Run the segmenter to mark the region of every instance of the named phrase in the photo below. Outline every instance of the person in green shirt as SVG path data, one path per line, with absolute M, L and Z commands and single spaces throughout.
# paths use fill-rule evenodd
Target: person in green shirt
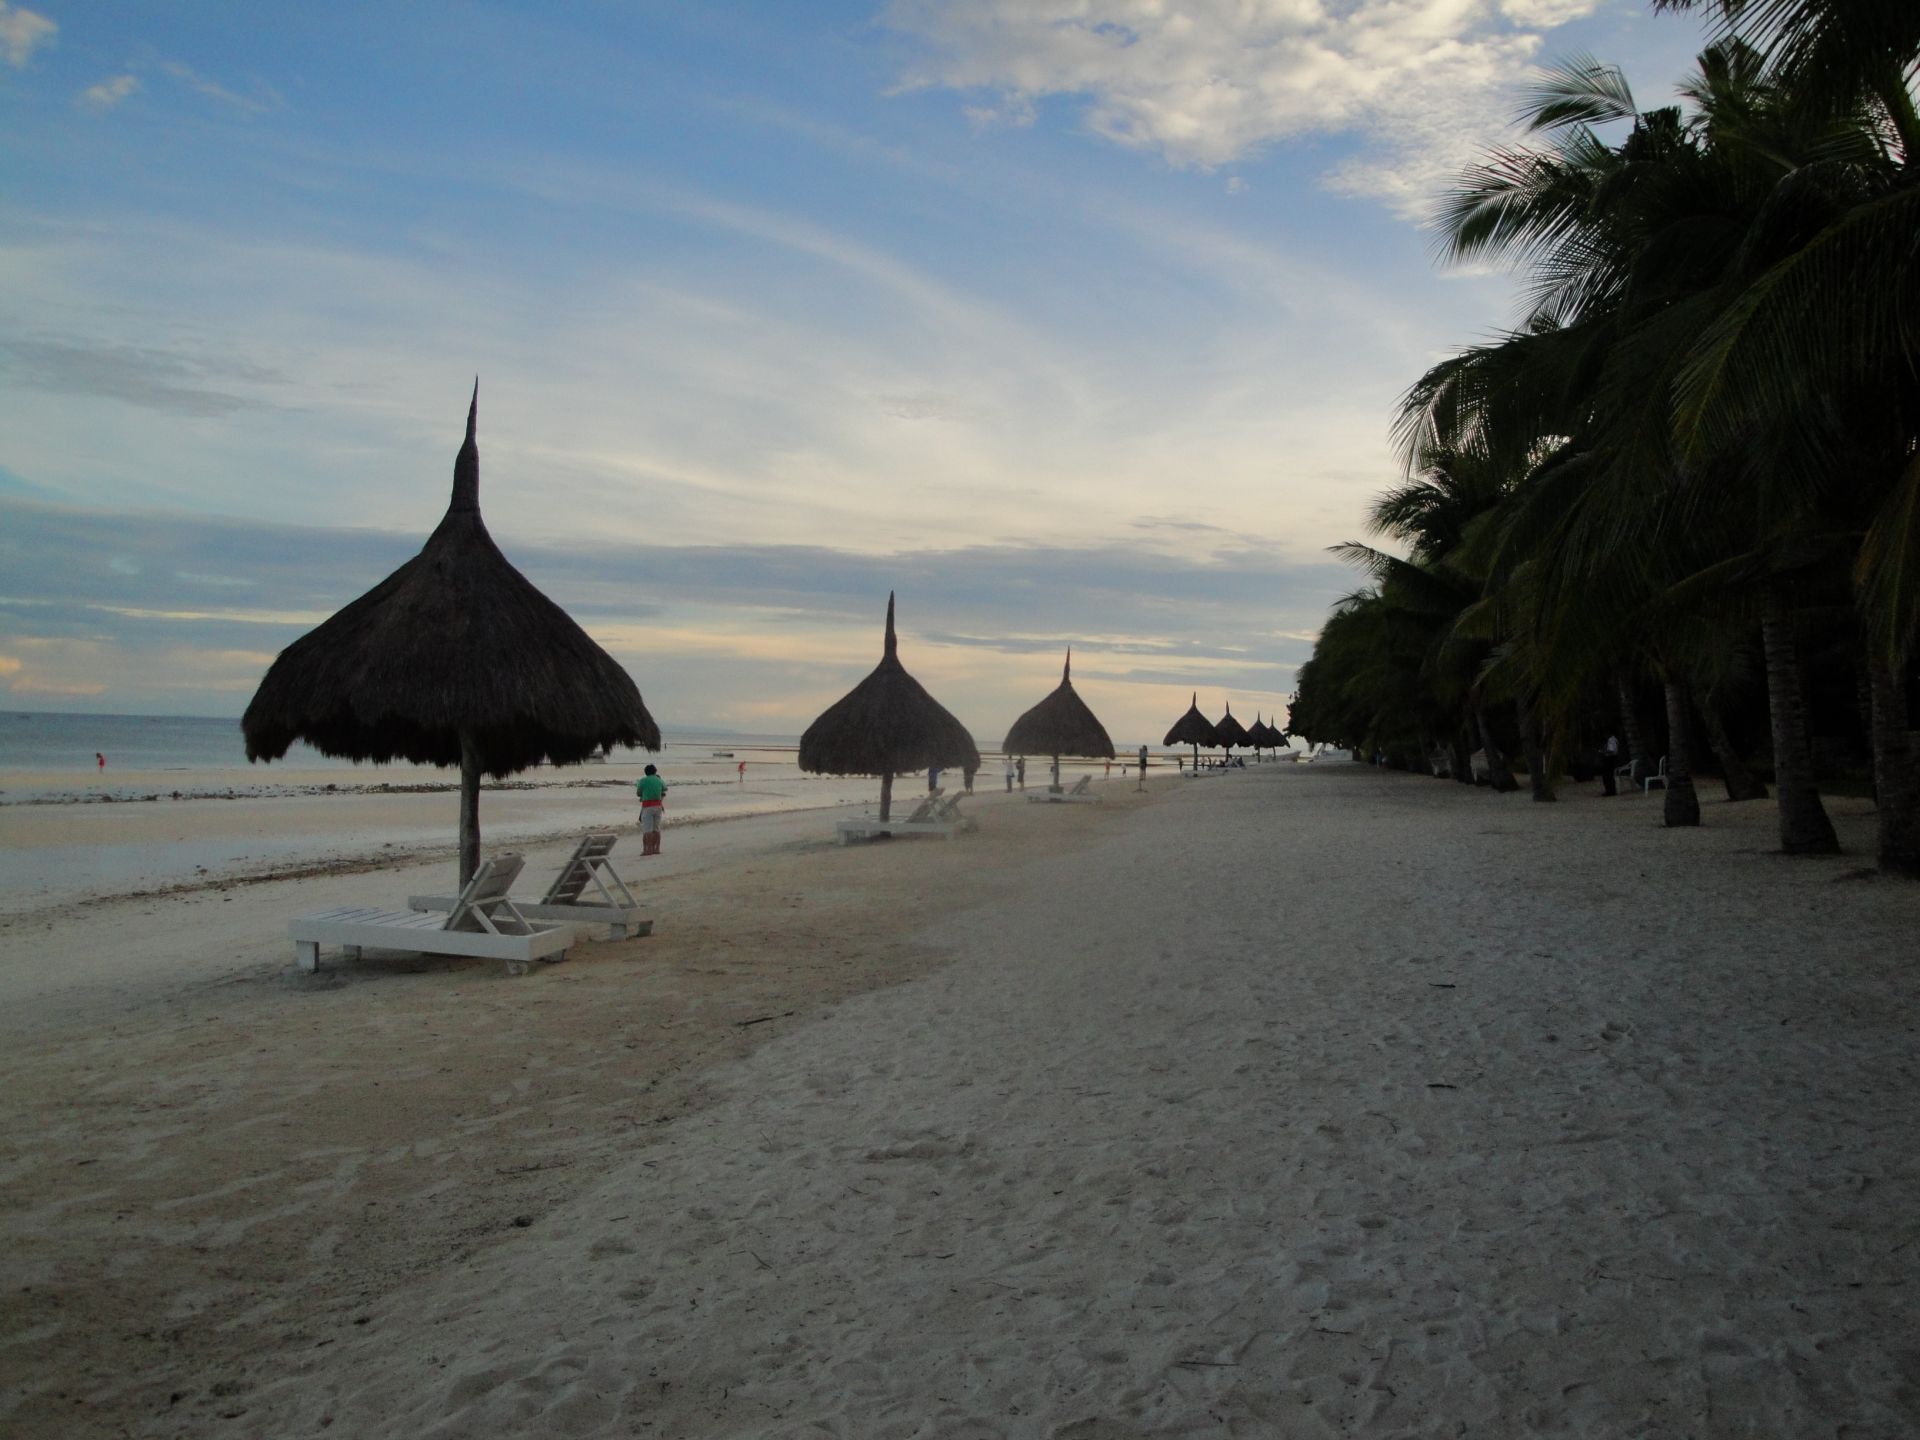
M 640 804 L 640 825 L 643 842 L 643 856 L 656 855 L 660 853 L 664 797 L 668 788 L 653 764 L 647 764 L 643 777 L 635 785 Z

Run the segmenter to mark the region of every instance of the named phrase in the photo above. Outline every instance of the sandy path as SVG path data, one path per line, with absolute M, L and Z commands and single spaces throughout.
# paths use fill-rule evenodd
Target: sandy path
M 148 1116 L 110 1185 L 167 1190 L 169 1166 L 209 1166 L 172 1224 L 136 1208 L 145 1238 L 113 1252 L 115 1196 L 81 1180 L 28 1215 L 36 1234 L 84 1227 L 49 1279 L 103 1248 L 112 1273 L 184 1283 L 171 1249 L 202 1245 L 205 1279 L 172 1295 L 168 1326 L 130 1376 L 131 1337 L 79 1367 L 72 1328 L 0 1353 L 63 1371 L 15 1420 L 99 1410 L 145 1434 L 1042 1436 L 1084 1440 L 1180 1435 L 1910 1435 L 1920 1428 L 1914 1184 L 1920 1153 L 1913 941 L 1920 891 L 1871 878 L 1860 857 L 1793 863 L 1772 856 L 1765 809 L 1708 804 L 1709 829 L 1661 832 L 1645 802 L 1574 797 L 1558 807 L 1335 765 L 1173 784 L 1168 803 L 1068 815 L 1006 805 L 967 846 L 796 853 L 752 906 L 711 894 L 679 917 L 685 960 L 640 967 L 608 957 L 516 986 L 439 973 L 343 987 L 195 1052 L 184 1015 L 144 1072 L 81 1086 L 87 1105 L 176 1100 L 198 1116 Z M 628 1058 L 705 1019 L 684 1070 L 646 1076 Z M 848 998 L 744 1031 L 791 993 Z M 398 1092 L 337 1100 L 352 1073 L 391 1077 Z M 42 1057 L 64 1085 L 107 1055 Z M 305 1151 L 231 1153 L 291 1129 Z M 1864 848 L 1865 818 L 1839 806 L 1844 837 Z M 245 1247 L 277 1227 L 306 1248 Z M 702 991 L 710 968 L 745 990 Z
M 254 1366 L 284 1367 L 350 1333 L 366 1302 L 451 1265 L 558 1206 L 654 1142 L 707 1100 L 706 1072 L 855 992 L 921 974 L 944 957 L 910 937 L 930 919 L 995 891 L 1013 868 L 1124 822 L 1123 808 L 1144 801 L 1116 788 L 1111 813 L 1033 808 L 986 794 L 969 803 L 994 830 L 953 841 L 842 849 L 830 841 L 832 812 L 791 813 L 671 829 L 661 859 L 625 865 L 659 920 L 654 938 L 579 948 L 567 964 L 508 981 L 497 964 L 390 959 L 294 974 L 284 918 L 299 910 L 447 885 L 447 864 L 107 902 L 77 917 L 49 911 L 0 921 L 0 1255 L 0 1435 L 203 1434 L 244 1405 Z M 558 848 L 530 857 L 538 874 L 558 863 Z
M 713 1077 L 718 1103 L 529 1231 L 373 1308 L 365 1330 L 285 1378 L 250 1366 L 249 1414 L 269 1432 L 427 1435 L 568 1434 L 1127 1437 L 1183 1435 L 1909 1435 L 1920 1429 L 1920 1322 L 1914 1304 L 1920 1126 L 1913 943 L 1920 891 L 1862 876 L 1858 859 L 1793 864 L 1763 853 L 1770 816 L 1709 804 L 1709 830 L 1662 832 L 1644 803 L 1577 798 L 1550 808 L 1402 776 L 1327 767 L 1202 781 L 1089 850 L 1036 863 L 1004 898 L 931 927 L 954 961 L 910 984 L 861 996 Z

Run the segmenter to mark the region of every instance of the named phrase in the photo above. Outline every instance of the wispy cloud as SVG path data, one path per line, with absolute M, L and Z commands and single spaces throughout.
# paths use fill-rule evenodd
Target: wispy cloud
M 141 88 L 139 80 L 133 74 L 120 74 L 100 81 L 82 90 L 76 98 L 76 102 L 82 107 L 95 113 L 104 113 L 116 107 Z
M 154 62 L 160 71 L 193 91 L 249 116 L 261 115 L 282 109 L 284 101 L 277 91 L 262 82 L 255 82 L 250 93 L 241 93 L 206 77 L 181 62 L 162 58 Z
M 264 402 L 225 387 L 236 380 L 254 388 L 277 378 L 267 371 L 179 351 L 84 340 L 22 337 L 0 339 L 0 360 L 15 385 L 72 394 L 105 397 L 144 407 L 199 417 L 226 415 Z
M 995 96 L 992 104 L 969 103 L 967 116 L 1032 115 L 1036 103 L 1050 97 L 1082 98 L 1087 129 L 1118 144 L 1157 152 L 1177 166 L 1216 168 L 1278 140 L 1317 134 L 1358 134 L 1368 153 L 1338 167 L 1328 180 L 1337 189 L 1380 197 L 1406 211 L 1502 128 L 1510 78 L 1536 51 L 1542 30 L 1594 12 L 1601 0 L 1362 0 L 1334 7 L 1295 0 L 1195 0 L 1173 7 L 1156 0 L 895 0 L 885 14 L 892 28 L 919 39 L 926 53 L 904 76 L 904 88 L 938 87 Z
M 10 4 L 5 0 L 0 0 L 0 54 L 16 69 L 24 68 L 39 49 L 53 41 L 58 29 L 56 23 L 40 13 Z

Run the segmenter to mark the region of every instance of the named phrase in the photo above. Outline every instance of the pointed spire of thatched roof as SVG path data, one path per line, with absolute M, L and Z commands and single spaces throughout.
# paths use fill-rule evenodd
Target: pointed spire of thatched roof
M 1019 717 L 1009 731 L 1002 748 L 1009 754 L 1114 758 L 1115 751 L 1108 734 L 1071 684 L 1071 652 L 1068 648 L 1061 683 L 1046 697 Z
M 1220 744 L 1214 725 L 1197 708 L 1197 690 L 1188 710 L 1168 732 L 1162 743 L 1168 745 L 1187 744 L 1212 747 Z
M 819 716 L 801 737 L 798 760 L 802 770 L 817 773 L 885 776 L 934 766 L 977 770 L 980 760 L 977 748 L 964 727 L 905 670 L 898 657 L 894 596 L 889 594 L 882 660 L 857 686 Z
M 1222 720 L 1215 723 L 1214 729 L 1220 745 L 1230 748 L 1234 745 L 1243 745 L 1248 743 L 1247 731 L 1236 718 L 1232 716 L 1229 702 Z
M 448 510 L 417 556 L 281 653 L 266 674 L 242 721 L 249 759 L 272 761 L 301 739 L 326 754 L 360 760 L 460 765 L 463 735 L 473 744 L 484 772 L 500 777 L 541 761 L 577 762 L 612 745 L 660 746 L 660 733 L 629 674 L 505 558 L 488 533 L 478 507 L 477 380 Z

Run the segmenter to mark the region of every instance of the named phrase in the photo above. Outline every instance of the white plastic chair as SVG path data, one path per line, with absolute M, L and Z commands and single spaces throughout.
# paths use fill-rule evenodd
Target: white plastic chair
M 1649 793 L 1656 785 L 1664 789 L 1668 787 L 1668 757 L 1662 756 L 1655 772 L 1647 776 L 1643 781 L 1643 793 Z

